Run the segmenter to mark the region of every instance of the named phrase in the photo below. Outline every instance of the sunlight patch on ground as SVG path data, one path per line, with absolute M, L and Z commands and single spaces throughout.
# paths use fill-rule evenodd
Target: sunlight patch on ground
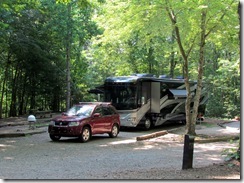
M 144 145 L 143 147 L 133 148 L 136 150 L 145 150 L 154 148 L 156 146 L 152 145 L 148 144 L 149 145 Z
M 223 142 L 219 142 L 221 143 L 214 143 L 198 144 L 194 144 L 195 148 L 194 147 L 195 151 L 196 152 L 205 150 L 203 151 L 215 150 L 219 150 L 217 149 L 222 150 L 236 147 L 236 144 L 234 143 L 225 142 L 225 143 Z M 196 150 L 197 149 L 199 150 Z
M 203 155 L 205 156 L 199 157 L 196 153 L 194 157 L 194 159 L 197 161 L 206 161 L 206 159 L 210 160 L 214 162 L 218 161 L 216 162 L 218 162 L 223 160 L 223 156 L 221 156 L 221 154 L 213 156 L 214 155 L 208 154 Z
M 224 134 L 228 135 L 233 134 L 240 133 L 240 130 L 236 128 L 227 127 L 226 129 L 221 129 L 216 131 L 223 135 L 226 135 Z
M 16 141 L 14 140 L 9 140 L 5 142 L 9 143 L 16 143 Z
M 199 144 L 195 144 L 194 147 L 194 164 L 197 166 L 201 165 L 202 166 L 207 165 L 206 161 L 207 162 L 210 160 L 213 164 L 223 162 L 226 156 L 224 154 L 223 156 L 223 151 L 227 149 L 235 147 L 235 144 L 233 144 L 226 142 L 218 142 L 216 143 Z M 214 154 L 215 152 L 215 156 Z
M 10 147 L 14 147 L 12 145 L 2 144 L 0 144 L 0 151 L 5 151 L 6 149 L 6 148 Z
M 237 175 L 228 175 L 228 179 L 240 179 L 240 175 L 236 174 Z M 223 180 L 226 179 L 226 176 L 214 176 L 214 179 L 222 180 L 221 179 Z
M 0 143 L 0 147 L 6 147 L 11 145 L 1 144 Z
M 4 157 L 5 160 L 13 160 L 15 158 L 13 157 Z
M 109 144 L 114 145 L 125 144 L 129 144 L 134 143 L 137 141 L 134 139 L 126 139 L 128 140 L 117 141 L 109 143 Z

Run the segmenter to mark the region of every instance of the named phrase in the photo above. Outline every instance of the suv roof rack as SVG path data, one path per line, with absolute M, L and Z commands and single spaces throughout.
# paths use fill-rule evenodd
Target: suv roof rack
M 111 105 L 111 102 L 79 102 L 79 104 L 87 104 L 100 105 Z

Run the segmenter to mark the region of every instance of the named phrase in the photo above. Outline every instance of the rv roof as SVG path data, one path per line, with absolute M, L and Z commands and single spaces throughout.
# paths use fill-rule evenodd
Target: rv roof
M 107 82 L 134 82 L 138 80 L 143 81 L 159 82 L 174 83 L 184 83 L 184 79 L 179 79 L 163 78 L 147 77 L 131 76 L 118 76 L 116 77 L 109 77 L 104 81 Z

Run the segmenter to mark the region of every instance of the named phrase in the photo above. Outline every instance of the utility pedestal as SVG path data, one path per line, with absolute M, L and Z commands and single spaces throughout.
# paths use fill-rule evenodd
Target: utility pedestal
M 195 136 L 193 136 L 186 134 L 184 140 L 184 147 L 183 158 L 183 162 L 182 169 L 188 169 L 192 168 L 193 160 L 194 143 Z
M 29 115 L 27 119 L 29 123 L 29 130 L 34 130 L 35 129 L 35 125 L 36 119 L 34 115 Z

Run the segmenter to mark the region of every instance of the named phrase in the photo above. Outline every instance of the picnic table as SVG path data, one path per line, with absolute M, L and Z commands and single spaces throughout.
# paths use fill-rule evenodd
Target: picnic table
M 52 111 L 50 110 L 41 110 L 31 109 L 30 112 L 31 110 L 30 114 L 31 113 L 37 118 L 45 118 L 50 117 L 51 119 L 52 115 Z

